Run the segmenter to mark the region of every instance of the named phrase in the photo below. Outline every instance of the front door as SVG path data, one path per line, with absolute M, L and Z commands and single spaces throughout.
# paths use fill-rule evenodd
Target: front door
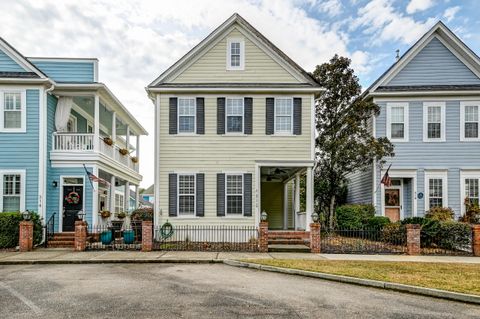
M 79 211 L 83 209 L 83 186 L 73 185 L 67 185 L 63 187 L 63 231 L 75 231 L 75 222 L 77 219 L 77 215 Z
M 385 188 L 384 197 L 384 202 L 385 216 L 389 218 L 393 222 L 399 221 L 401 217 L 402 201 L 402 184 L 401 180 L 392 180 L 392 186 Z

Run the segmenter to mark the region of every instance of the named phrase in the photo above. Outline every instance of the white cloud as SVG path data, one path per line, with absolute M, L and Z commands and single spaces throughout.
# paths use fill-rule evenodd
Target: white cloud
M 447 22 L 449 22 L 453 19 L 460 9 L 460 7 L 458 6 L 453 6 L 455 7 L 450 7 L 446 9 L 443 15 Z
M 433 0 L 411 0 L 407 6 L 406 11 L 409 14 L 414 14 L 412 13 L 423 11 L 428 9 L 434 5 L 434 4 Z
M 334 17 L 342 13 L 343 8 L 342 4 L 340 0 L 326 0 L 324 1 L 320 0 L 319 4 L 317 4 L 317 8 L 320 13 L 325 13 L 332 17 Z
M 302 7 L 309 4 L 308 0 L 280 1 L 254 0 L 223 1 L 209 0 L 186 1 L 182 0 L 158 1 L 151 0 L 135 2 L 127 0 L 110 1 L 106 0 L 63 1 L 53 0 L 38 1 L 30 0 L 0 1 L 0 10 L 9 14 L 2 17 L 2 36 L 23 54 L 29 56 L 98 57 L 100 81 L 106 83 L 137 119 L 146 127 L 150 135 L 141 139 L 141 172 L 144 177 L 143 187 L 153 183 L 154 138 L 153 106 L 143 88 L 232 14 L 237 11 L 276 45 L 308 71 L 313 71 L 315 65 L 328 61 L 335 53 L 352 57 L 354 64 L 360 71 L 368 69 L 366 53 L 357 50 L 352 54 L 347 48 L 349 37 L 328 24 L 310 17 Z
M 355 19 L 351 26 L 354 30 L 363 26 L 363 33 L 371 36 L 372 44 L 379 45 L 386 41 L 401 41 L 406 44 L 412 44 L 432 26 L 435 22 L 436 18 L 430 18 L 425 21 L 416 21 L 411 17 L 407 16 L 393 8 L 392 1 L 386 0 L 373 0 L 358 10 L 358 18 Z

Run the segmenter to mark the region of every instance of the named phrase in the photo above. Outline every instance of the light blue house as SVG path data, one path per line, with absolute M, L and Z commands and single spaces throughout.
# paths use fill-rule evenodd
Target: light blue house
M 26 58 L 0 37 L 0 212 L 32 210 L 37 212 L 47 221 L 55 220 L 55 232 L 72 231 L 78 212 L 83 211 L 86 215 L 86 220 L 91 224 L 101 223 L 100 210 L 123 211 L 128 210 L 130 188 L 139 184 L 142 178 L 138 171 L 139 149 L 139 136 L 148 134 L 109 89 L 105 84 L 98 82 L 98 59 L 38 58 Z M 88 171 L 101 179 L 90 183 L 84 165 Z
M 368 89 L 365 94 L 367 99 L 371 99 L 381 107 L 381 113 L 371 121 L 372 133 L 377 137 L 387 136 L 395 145 L 395 156 L 382 168 L 374 165 L 367 171 L 354 174 L 350 177 L 348 201 L 359 203 L 374 203 L 378 215 L 384 215 L 396 220 L 412 216 L 422 216 L 433 206 L 452 207 L 457 217 L 464 214 L 465 208 L 464 202 L 466 198 L 478 202 L 480 190 L 480 135 L 479 131 L 480 97 L 480 58 L 442 23 L 438 22 Z M 389 174 L 392 179 L 392 186 L 387 188 L 379 183 L 390 163 L 391 167 Z

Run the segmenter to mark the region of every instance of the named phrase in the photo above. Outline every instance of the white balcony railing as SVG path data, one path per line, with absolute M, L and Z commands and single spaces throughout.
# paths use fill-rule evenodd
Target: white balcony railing
M 53 150 L 56 151 L 79 152 L 95 152 L 94 145 L 94 134 L 88 133 L 53 133 Z M 139 171 L 138 163 L 133 162 L 132 157 L 128 154 L 123 156 L 120 152 L 121 148 L 116 145 L 109 145 L 104 142 L 103 138 L 100 138 L 99 143 L 99 152 L 133 170 L 137 172 Z

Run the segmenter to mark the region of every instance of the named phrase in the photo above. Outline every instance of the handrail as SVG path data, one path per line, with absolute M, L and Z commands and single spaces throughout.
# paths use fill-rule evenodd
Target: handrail
M 48 245 L 48 241 L 53 238 L 55 229 L 55 217 L 56 213 L 54 212 L 45 225 L 45 239 L 44 244 L 46 249 Z

